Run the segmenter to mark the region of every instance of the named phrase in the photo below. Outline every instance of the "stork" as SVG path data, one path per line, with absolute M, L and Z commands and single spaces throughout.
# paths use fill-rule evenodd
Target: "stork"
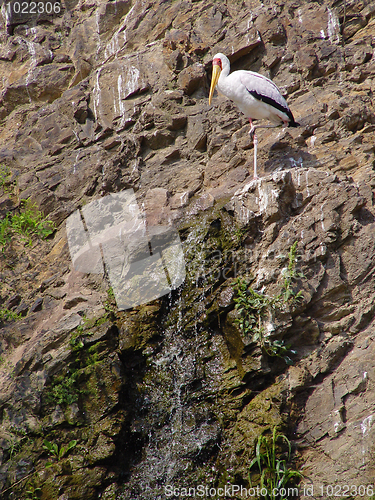
M 230 74 L 230 63 L 228 58 L 222 53 L 217 53 L 213 59 L 213 64 L 211 85 L 209 95 L 209 104 L 211 104 L 212 97 L 216 86 L 220 92 L 233 101 L 249 120 L 250 124 L 250 136 L 253 140 L 254 148 L 254 179 L 257 179 L 257 146 L 258 142 L 256 132 L 256 128 L 270 128 L 277 127 L 281 125 L 292 127 L 296 127 L 300 125 L 295 121 L 287 103 L 277 86 L 269 79 L 262 75 L 255 72 L 242 70 L 236 71 Z M 254 125 L 252 121 L 261 119 L 267 119 L 273 123 L 272 125 Z

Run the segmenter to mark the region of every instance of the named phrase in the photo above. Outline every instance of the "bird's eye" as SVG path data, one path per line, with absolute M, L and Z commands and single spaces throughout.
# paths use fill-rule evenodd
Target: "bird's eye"
M 219 66 L 222 71 L 222 62 L 220 58 L 214 58 L 213 61 L 213 65 L 215 65 Z

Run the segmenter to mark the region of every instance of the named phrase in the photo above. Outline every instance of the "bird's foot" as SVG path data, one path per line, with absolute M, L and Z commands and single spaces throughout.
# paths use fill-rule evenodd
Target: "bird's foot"
M 255 133 L 256 131 L 254 127 L 254 131 L 251 132 L 250 136 L 252 140 L 255 147 L 257 146 L 258 142 L 257 134 Z

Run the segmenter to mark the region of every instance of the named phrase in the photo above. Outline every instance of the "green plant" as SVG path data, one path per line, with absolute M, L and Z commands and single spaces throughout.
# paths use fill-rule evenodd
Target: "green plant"
M 85 361 L 86 366 L 94 365 L 95 364 L 99 362 L 99 359 L 98 344 L 93 344 L 95 345 L 90 346 L 87 351 L 87 355 Z
M 271 436 L 260 435 L 257 441 L 255 453 L 255 457 L 250 464 L 249 469 L 249 480 L 251 485 L 251 469 L 256 465 L 260 476 L 260 487 L 267 491 L 267 498 L 271 500 L 284 500 L 286 497 L 286 493 L 283 495 L 287 487 L 297 483 L 304 476 L 301 472 L 288 466 L 291 456 L 291 443 L 285 435 L 277 432 L 277 427 L 275 426 Z M 279 451 L 278 442 L 287 444 L 287 452 L 282 455 Z
M 8 321 L 15 321 L 19 320 L 22 316 L 6 308 L 2 309 L 0 309 L 0 324 L 1 324 Z
M 2 188 L 5 193 L 8 192 L 8 185 L 12 183 L 10 181 L 11 175 L 11 171 L 8 167 L 4 165 L 0 165 L 0 188 Z
M 30 481 L 26 484 L 26 492 L 25 490 L 26 496 L 26 500 L 37 500 L 41 499 L 42 495 L 42 489 Z
M 94 334 L 90 329 L 85 330 L 85 323 L 87 328 L 91 321 L 86 318 L 83 325 L 79 325 L 71 334 L 69 342 L 70 348 L 73 358 L 69 364 L 68 371 L 55 377 L 44 395 L 44 399 L 47 404 L 60 404 L 69 405 L 78 402 L 80 394 L 87 394 L 89 391 L 81 386 L 85 384 L 84 369 L 99 362 L 100 342 L 96 342 L 88 347 L 85 340 Z M 94 325 L 98 324 L 95 321 Z
M 292 245 L 288 255 L 288 266 L 284 273 L 284 281 L 280 292 L 277 296 L 273 297 L 256 292 L 243 278 L 237 278 L 235 282 L 236 297 L 234 298 L 235 306 L 239 316 L 235 321 L 246 335 L 252 336 L 253 341 L 258 343 L 263 351 L 270 356 L 283 358 L 288 365 L 294 364 L 289 354 L 296 354 L 296 351 L 292 349 L 290 344 L 286 344 L 284 340 L 275 339 L 271 339 L 264 326 L 265 319 L 272 313 L 284 309 L 286 304 L 290 305 L 302 298 L 302 292 L 295 293 L 292 286 L 293 280 L 304 275 L 295 271 L 296 256 L 297 250 L 297 242 Z
M 2 250 L 3 251 L 11 239 L 11 226 L 10 221 L 8 215 L 0 222 L 0 246 Z
M 77 370 L 73 370 L 75 371 L 70 372 L 68 376 L 66 374 L 58 376 L 53 382 L 51 386 L 45 395 L 45 402 L 52 404 L 63 404 L 70 405 L 78 401 L 79 393 L 79 389 L 77 383 L 77 379 L 78 375 Z
M 283 274 L 284 278 L 284 282 L 282 288 L 281 294 L 277 298 L 285 303 L 290 302 L 297 301 L 301 300 L 302 296 L 302 292 L 295 293 L 292 287 L 292 283 L 294 279 L 304 277 L 303 273 L 297 272 L 295 269 L 296 262 L 297 248 L 298 242 L 296 241 L 291 247 L 288 254 L 288 266 Z
M 6 246 L 9 242 L 11 240 L 12 234 L 18 234 L 27 245 L 31 246 L 33 237 L 37 237 L 43 239 L 47 238 L 55 229 L 54 223 L 50 220 L 45 219 L 42 213 L 37 209 L 36 205 L 31 203 L 30 200 L 23 200 L 21 204 L 21 211 L 11 216 L 10 216 L 9 212 L 0 223 L 0 249 L 4 252 Z
M 257 342 L 266 354 L 273 357 L 281 357 L 289 365 L 294 364 L 288 354 L 294 354 L 297 352 L 292 350 L 290 344 L 285 344 L 284 340 L 271 339 L 267 334 L 263 325 L 264 320 L 270 310 L 275 309 L 280 302 L 278 297 L 274 298 L 255 292 L 244 279 L 238 278 L 235 284 L 237 295 L 234 299 L 236 310 L 240 316 L 234 321 L 238 324 L 245 335 L 251 335 L 254 342 Z
M 16 430 L 18 429 L 11 428 L 11 432 L 12 432 L 9 449 L 9 460 L 12 460 L 14 457 L 22 448 L 29 440 L 29 437 L 22 431 Z
M 71 337 L 69 342 L 70 346 L 72 352 L 77 352 L 84 348 L 84 344 L 81 335 L 82 337 L 83 331 L 83 325 L 79 325 L 71 334 Z
M 270 298 L 254 291 L 245 280 L 241 278 L 237 278 L 235 282 L 236 297 L 234 298 L 235 306 L 239 316 L 236 320 L 245 335 L 251 334 L 256 337 L 259 335 L 261 328 L 261 319 L 271 304 Z
M 30 200 L 25 200 L 22 204 L 22 211 L 18 214 L 14 214 L 11 219 L 11 227 L 14 233 L 19 234 L 24 241 L 31 247 L 32 241 L 32 236 L 36 236 L 42 239 L 47 238 L 54 230 L 54 224 L 51 220 L 46 220 L 41 212 L 37 209 L 36 204 L 31 204 Z
M 109 317 L 113 317 L 115 315 L 116 309 L 116 304 L 114 292 L 112 287 L 109 287 L 107 291 L 107 298 L 104 303 L 103 305 L 106 312 Z
M 113 301 L 115 300 L 115 296 L 114 294 L 113 287 L 109 287 L 107 291 L 108 300 Z
M 48 440 L 44 439 L 43 444 L 43 448 L 48 451 L 48 453 L 57 459 L 58 461 L 68 454 L 69 451 L 74 448 L 77 444 L 77 440 L 73 440 L 69 442 L 69 443 L 66 447 L 62 446 L 61 445 L 60 449 L 56 443 L 49 442 Z M 52 465 L 51 463 L 47 463 L 47 467 Z

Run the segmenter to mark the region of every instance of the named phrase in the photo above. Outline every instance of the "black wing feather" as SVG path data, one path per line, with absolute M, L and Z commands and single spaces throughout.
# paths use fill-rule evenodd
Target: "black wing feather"
M 270 97 L 268 96 L 263 95 L 259 93 L 255 90 L 251 90 L 247 89 L 250 94 L 255 98 L 265 103 L 270 105 L 276 109 L 286 114 L 288 117 L 290 121 L 288 125 L 288 126 L 295 127 L 299 126 L 299 124 L 295 121 L 292 113 L 289 108 L 284 106 Z

